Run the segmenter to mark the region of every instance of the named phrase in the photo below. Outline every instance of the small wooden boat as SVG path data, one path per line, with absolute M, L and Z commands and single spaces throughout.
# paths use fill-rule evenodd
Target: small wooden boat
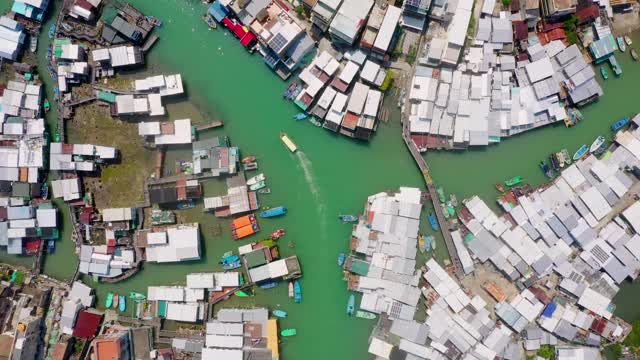
M 202 17 L 203 19 L 210 29 L 217 29 L 217 25 L 216 21 L 207 14 L 206 14 Z
M 343 266 L 346 260 L 346 256 L 345 253 L 340 252 L 338 256 L 338 264 L 341 268 Z
M 565 148 L 563 149 L 562 149 L 560 153 L 561 153 L 564 159 L 566 165 L 570 165 L 572 163 L 572 159 L 567 149 Z
M 496 181 L 495 186 L 496 188 L 499 192 L 504 193 L 506 191 L 502 185 L 501 183 L 497 182 Z
M 341 214 L 337 217 L 344 223 L 353 223 L 358 221 L 358 217 L 354 215 L 347 215 Z
M 265 283 L 259 285 L 260 288 L 264 289 L 268 289 L 275 288 L 278 284 L 277 282 L 273 281 Z
M 256 183 L 264 181 L 266 178 L 263 172 L 247 180 L 246 184 L 249 186 L 256 184 Z
M 251 191 L 255 191 L 263 188 L 267 186 L 266 185 L 265 181 L 259 181 L 259 182 L 249 186 L 249 188 Z
M 119 300 L 119 296 L 116 292 L 113 297 L 113 308 L 116 309 L 118 308 Z
M 55 251 L 55 240 L 53 239 L 49 239 L 47 243 L 47 254 L 53 254 Z
M 420 252 L 420 253 L 424 254 L 426 252 L 426 248 L 424 236 L 422 235 L 421 234 L 418 238 L 418 248 Z
M 254 296 L 253 292 L 249 290 L 246 291 L 240 290 L 234 292 L 234 295 L 238 297 L 249 297 Z
M 455 194 L 450 194 L 450 200 L 451 206 L 456 207 L 458 206 L 458 203 L 457 198 Z
M 109 292 L 105 300 L 105 308 L 107 308 L 108 309 L 112 307 L 113 303 L 114 294 L 111 292 Z
M 120 295 L 119 298 L 119 310 L 120 312 L 124 312 L 126 309 L 126 295 Z
M 436 191 L 437 191 L 439 198 L 440 202 L 442 203 L 446 202 L 446 195 L 444 191 L 443 187 L 438 187 Z
M 294 287 L 294 283 L 290 281 L 288 284 L 288 294 L 289 298 L 294 298 L 295 294 Z
M 294 119 L 298 121 L 307 119 L 309 115 L 309 114 L 305 112 L 301 112 L 293 116 Z
M 30 38 L 30 50 L 33 54 L 34 53 L 37 51 L 38 40 L 37 36 L 31 35 Z
M 49 29 L 49 31 L 48 35 L 50 39 L 53 39 L 55 36 L 56 28 L 55 24 L 52 24 Z
M 153 16 L 146 16 L 146 20 L 151 24 L 154 26 L 159 27 L 163 26 L 162 25 L 162 21 L 159 19 Z
M 560 165 L 558 160 L 556 156 L 556 154 L 550 154 L 549 159 L 550 164 L 552 169 L 556 171 L 559 171 L 560 169 Z
M 626 50 L 626 45 L 622 36 L 620 36 L 616 38 L 616 39 L 619 49 L 621 52 L 625 52 Z
M 289 94 L 288 99 L 291 100 L 295 99 L 299 94 L 302 91 L 303 87 L 300 83 L 299 85 L 297 85 L 295 89 Z
M 504 182 L 505 185 L 511 187 L 516 185 L 522 182 L 523 180 L 524 179 L 520 176 L 516 176 L 514 177 L 509 179 Z
M 130 297 L 133 301 L 142 301 L 146 299 L 146 296 L 142 294 L 135 292 L 130 292 L 129 298 Z
M 297 147 L 294 142 L 290 139 L 286 133 L 280 133 L 280 136 L 281 140 L 289 150 L 293 153 L 294 153 L 297 151 Z
M 271 193 L 271 189 L 267 187 L 268 188 L 263 188 L 258 190 L 257 192 L 260 194 L 269 194 Z
M 355 316 L 359 318 L 368 319 L 370 319 L 371 320 L 376 318 L 376 315 L 373 313 L 361 310 L 359 310 L 355 312 Z
M 553 177 L 553 173 L 547 161 L 541 161 L 539 165 L 539 166 L 542 171 L 548 178 L 552 178 Z
M 279 318 L 286 318 L 287 316 L 287 312 L 283 310 L 281 310 L 277 309 L 279 310 L 274 310 L 272 311 L 272 315 Z
M 240 161 L 245 164 L 251 163 L 256 161 L 256 156 L 254 155 L 250 155 L 245 157 Z
M 589 148 L 586 144 L 584 144 L 577 150 L 573 156 L 573 161 L 576 161 L 582 158 L 588 152 Z
M 564 158 L 560 152 L 556 153 L 555 152 L 555 157 L 557 158 L 559 165 L 560 168 L 564 168 L 565 167 L 565 163 Z
M 346 313 L 348 316 L 352 316 L 354 311 L 355 305 L 355 297 L 352 293 L 349 297 L 347 306 Z
M 638 55 L 637 51 L 633 48 L 631 48 L 630 52 L 632 57 L 634 61 L 638 61 L 639 56 Z
M 50 109 L 50 103 L 48 99 L 46 97 L 44 100 L 44 108 L 45 112 L 48 112 Z
M 629 117 L 625 117 L 625 118 L 619 120 L 615 123 L 611 125 L 611 130 L 614 131 L 618 131 L 630 122 L 630 118 Z
M 287 210 L 285 207 L 281 206 L 273 208 L 261 212 L 257 215 L 262 218 L 267 218 L 281 216 L 286 214 Z
M 431 226 L 434 231 L 439 231 L 439 224 L 436 215 L 435 216 L 432 212 L 428 215 L 428 219 Z
M 604 136 L 598 136 L 591 145 L 589 149 L 589 152 L 593 154 L 597 154 L 602 152 L 605 148 L 606 145 Z
M 633 42 L 632 41 L 632 40 L 629 35 L 625 35 L 624 38 L 625 42 L 627 46 L 631 46 Z
M 273 231 L 270 235 L 271 239 L 276 240 L 280 238 L 286 234 L 286 233 L 285 229 L 280 229 Z
M 295 280 L 293 284 L 294 284 L 294 299 L 295 303 L 301 303 L 302 296 L 301 291 L 301 287 L 298 281 L 299 280 Z
M 604 66 L 601 66 L 600 69 L 601 74 L 604 80 L 607 80 L 608 78 L 608 72 Z
M 432 245 L 434 241 L 434 237 L 431 235 L 424 237 L 425 247 L 425 251 L 428 252 L 431 250 Z
M 289 337 L 294 336 L 297 334 L 297 330 L 293 328 L 291 329 L 285 329 L 281 331 L 281 336 L 285 337 Z
M 225 270 L 232 270 L 241 267 L 241 261 L 239 256 L 235 255 L 232 255 L 228 256 L 223 256 L 220 262 L 219 262 Z

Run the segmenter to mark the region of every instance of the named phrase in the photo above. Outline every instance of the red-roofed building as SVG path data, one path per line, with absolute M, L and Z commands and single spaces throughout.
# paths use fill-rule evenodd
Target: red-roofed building
M 559 28 L 563 28 L 564 26 L 565 25 L 561 22 L 553 23 L 548 23 L 545 21 L 543 21 L 542 24 L 542 31 L 544 31 L 544 32 Z
M 119 332 L 102 335 L 94 340 L 93 344 L 94 350 L 95 360 L 128 360 L 132 357 L 129 351 L 130 344 L 128 332 L 123 331 Z
M 545 45 L 552 41 L 556 40 L 560 40 L 563 41 L 567 39 L 567 36 L 565 30 L 561 28 L 557 28 L 546 32 L 538 33 L 538 37 L 542 45 Z
M 79 312 L 77 321 L 76 322 L 76 326 L 73 331 L 73 336 L 86 339 L 91 338 L 95 336 L 99 328 L 102 318 L 102 314 L 101 314 L 83 310 Z
M 582 8 L 576 11 L 576 16 L 578 19 L 578 24 L 582 25 L 591 23 L 595 21 L 599 16 L 599 8 L 597 4 L 592 4 L 592 5 Z
M 520 41 L 527 39 L 528 35 L 528 28 L 526 22 L 522 21 L 513 21 L 512 23 L 514 35 L 514 39 Z
M 596 320 L 595 318 L 591 325 L 591 329 L 596 333 L 598 334 L 602 334 L 606 326 L 607 322 L 605 319 L 601 318 L 597 318 Z

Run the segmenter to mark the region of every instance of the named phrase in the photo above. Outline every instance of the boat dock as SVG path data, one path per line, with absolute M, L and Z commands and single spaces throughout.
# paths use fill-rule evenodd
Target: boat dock
M 212 121 L 212 122 L 205 124 L 195 126 L 195 128 L 197 132 L 206 130 L 211 129 L 222 127 L 224 125 L 222 121 Z
M 159 39 L 159 36 L 154 32 L 144 43 L 142 49 L 141 49 L 143 53 L 147 53 Z

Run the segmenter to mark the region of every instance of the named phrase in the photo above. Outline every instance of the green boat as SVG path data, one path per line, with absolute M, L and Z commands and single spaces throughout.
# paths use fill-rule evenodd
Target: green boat
M 295 329 L 285 329 L 281 331 L 281 336 L 285 337 L 289 337 L 294 336 L 297 334 L 297 330 Z
M 239 297 L 249 297 L 254 295 L 250 293 L 245 291 L 239 290 L 235 292 L 234 291 L 234 295 L 238 296 Z
M 107 295 L 105 302 L 105 307 L 107 308 L 111 308 L 113 304 L 113 302 L 114 294 L 111 292 L 110 291 Z
M 437 192 L 439 196 L 440 202 L 442 203 L 446 202 L 446 195 L 442 187 L 438 187 L 437 190 Z
M 129 297 L 134 301 L 142 301 L 146 299 L 146 296 L 142 294 L 135 292 L 130 292 L 130 293 Z
M 377 316 L 373 313 L 361 310 L 357 310 L 355 314 L 356 317 L 366 319 L 375 319 L 376 317 Z
M 514 186 L 522 182 L 523 180 L 524 179 L 520 176 L 515 176 L 517 177 L 514 177 L 505 181 L 504 184 L 507 186 Z
M 601 74 L 604 80 L 607 80 L 608 78 L 608 72 L 604 66 L 601 66 L 600 69 Z

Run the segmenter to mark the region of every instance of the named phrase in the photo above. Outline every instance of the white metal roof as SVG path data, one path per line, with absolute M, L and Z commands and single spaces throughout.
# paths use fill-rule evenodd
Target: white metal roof
M 390 5 L 389 5 L 385 14 L 384 19 L 376 37 L 373 47 L 382 51 L 386 52 L 397 27 L 402 11 L 400 8 Z

